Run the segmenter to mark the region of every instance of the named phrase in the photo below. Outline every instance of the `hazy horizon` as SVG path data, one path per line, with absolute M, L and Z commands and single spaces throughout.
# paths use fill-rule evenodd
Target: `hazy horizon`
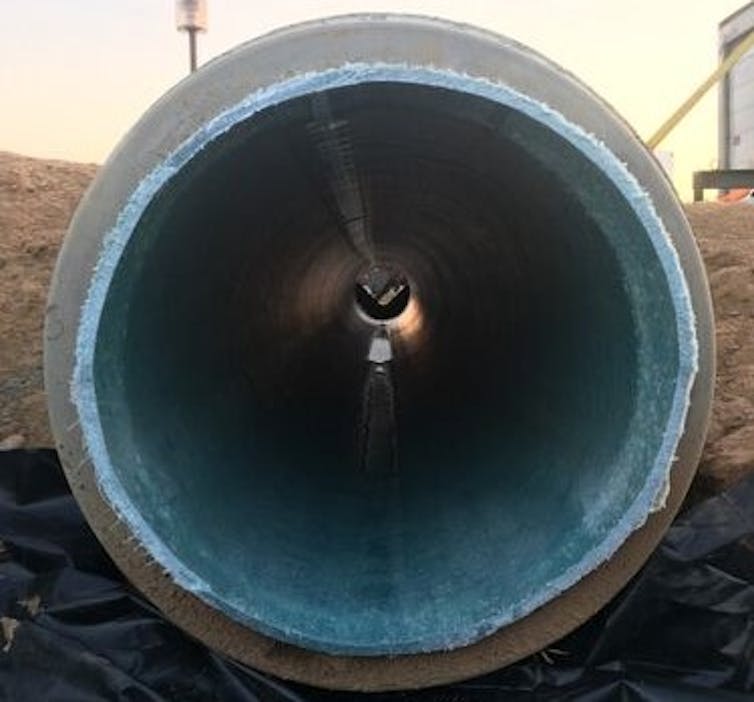
M 209 32 L 198 39 L 200 64 L 247 40 L 283 25 L 329 15 L 369 11 L 397 11 L 438 16 L 484 27 L 533 47 L 584 81 L 610 103 L 646 140 L 713 69 L 717 60 L 717 24 L 744 4 L 743 0 L 701 0 L 697 2 L 636 0 L 630 6 L 609 0 L 547 0 L 513 1 L 503 4 L 490 0 L 409 0 L 296 2 L 281 0 L 261 13 L 258 5 L 240 0 L 208 0 Z M 174 29 L 174 0 L 121 0 L 117 3 L 98 0 L 34 0 L 6 0 L 1 33 L 0 91 L 6 97 L 0 116 L 0 149 L 31 156 L 100 163 L 146 109 L 187 73 L 186 37 Z M 714 88 L 660 147 L 675 154 L 674 180 L 683 199 L 691 199 L 691 172 L 715 166 L 717 155 L 717 93 Z

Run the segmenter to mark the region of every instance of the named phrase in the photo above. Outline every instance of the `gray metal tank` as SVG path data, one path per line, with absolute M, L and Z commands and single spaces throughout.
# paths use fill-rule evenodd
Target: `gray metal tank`
M 750 51 L 744 55 L 720 84 L 719 101 L 719 168 L 724 169 L 754 169 L 754 51 Z M 722 21 L 719 26 L 720 58 L 726 57 L 754 28 L 754 2 L 750 2 Z

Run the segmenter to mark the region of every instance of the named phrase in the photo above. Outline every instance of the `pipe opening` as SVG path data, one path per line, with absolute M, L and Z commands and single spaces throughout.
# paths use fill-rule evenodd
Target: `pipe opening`
M 359 309 L 368 319 L 379 322 L 384 322 L 397 318 L 405 311 L 408 306 L 411 295 L 411 289 L 407 278 L 400 270 L 389 264 L 384 265 L 370 265 L 366 271 L 359 276 L 354 288 L 355 300 Z
M 558 132 L 557 116 L 543 109 L 538 120 L 511 106 L 472 94 L 461 78 L 443 88 L 426 85 L 416 81 L 372 81 L 339 88 L 313 88 L 245 119 L 208 144 L 169 178 L 139 218 L 114 272 L 92 344 L 98 416 L 113 474 L 153 540 L 169 551 L 168 567 L 232 617 L 274 637 L 318 650 L 369 655 L 448 649 L 468 643 L 532 611 L 597 566 L 622 542 L 652 507 L 646 488 L 669 468 L 671 457 L 663 454 L 685 348 L 673 299 L 674 280 L 633 204 L 611 180 L 619 161 L 598 164 Z M 361 471 L 365 406 L 375 407 L 368 434 L 390 458 L 390 470 Z M 391 320 L 389 373 L 368 361 L 375 326 L 369 320 Z M 375 261 L 395 262 L 391 287 L 369 277 Z

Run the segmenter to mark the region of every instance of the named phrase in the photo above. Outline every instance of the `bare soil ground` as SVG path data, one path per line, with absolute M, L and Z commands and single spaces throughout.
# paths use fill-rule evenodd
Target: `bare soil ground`
M 59 248 L 68 223 L 81 196 L 96 172 L 97 166 L 59 161 L 38 160 L 0 151 L 0 440 L 8 447 L 23 445 L 35 447 L 53 445 L 47 417 L 43 386 L 42 331 L 48 286 Z
M 48 423 L 43 386 L 42 359 L 42 329 L 48 285 L 60 243 L 75 206 L 98 168 L 94 165 L 34 159 L 0 151 L 0 447 L 54 445 Z M 710 432 L 695 488 L 697 493 L 716 492 L 754 469 L 754 206 L 707 203 L 688 206 L 687 212 L 706 262 L 716 310 L 718 354 L 717 394 Z
M 697 478 L 695 488 L 702 493 L 717 492 L 754 470 L 754 204 L 737 204 L 699 203 L 687 206 L 686 210 L 705 261 L 715 309 L 717 352 L 717 373 L 713 414 L 705 448 Z

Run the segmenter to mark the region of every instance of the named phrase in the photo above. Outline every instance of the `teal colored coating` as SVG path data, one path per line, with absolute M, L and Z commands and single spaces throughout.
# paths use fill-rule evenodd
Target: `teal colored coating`
M 72 393 L 102 493 L 148 551 L 180 585 L 233 618 L 277 639 L 329 653 L 374 655 L 442 650 L 466 645 L 532 612 L 606 561 L 663 501 L 697 366 L 695 328 L 686 283 L 675 251 L 646 193 L 613 152 L 555 111 L 509 88 L 477 78 L 422 67 L 358 64 L 297 77 L 259 91 L 206 124 L 141 182 L 105 240 L 80 321 Z M 535 322 L 525 329 L 536 367 L 511 377 L 492 363 L 483 389 L 470 389 L 471 375 L 448 381 L 464 400 L 465 412 L 439 409 L 431 402 L 398 415 L 400 463 L 396 474 L 365 476 L 356 469 L 349 447 L 352 414 L 346 390 L 297 397 L 295 406 L 253 393 L 260 379 L 246 381 L 228 327 L 238 328 L 239 316 L 228 317 L 239 276 L 252 286 L 232 248 L 240 237 L 256 237 L 254 221 L 227 233 L 213 231 L 211 213 L 223 209 L 224 189 L 209 174 L 236 167 L 240 146 L 252 149 L 255 130 L 274 130 L 276 111 L 323 90 L 338 95 L 378 85 L 416 87 L 437 109 L 458 94 L 505 115 L 496 136 L 542 173 L 565 206 L 561 230 L 540 228 L 519 241 L 529 279 L 540 269 L 539 294 L 520 302 Z M 468 355 L 494 356 L 470 330 Z M 190 206 L 201 188 L 208 213 Z M 254 358 L 278 350 L 243 347 Z

